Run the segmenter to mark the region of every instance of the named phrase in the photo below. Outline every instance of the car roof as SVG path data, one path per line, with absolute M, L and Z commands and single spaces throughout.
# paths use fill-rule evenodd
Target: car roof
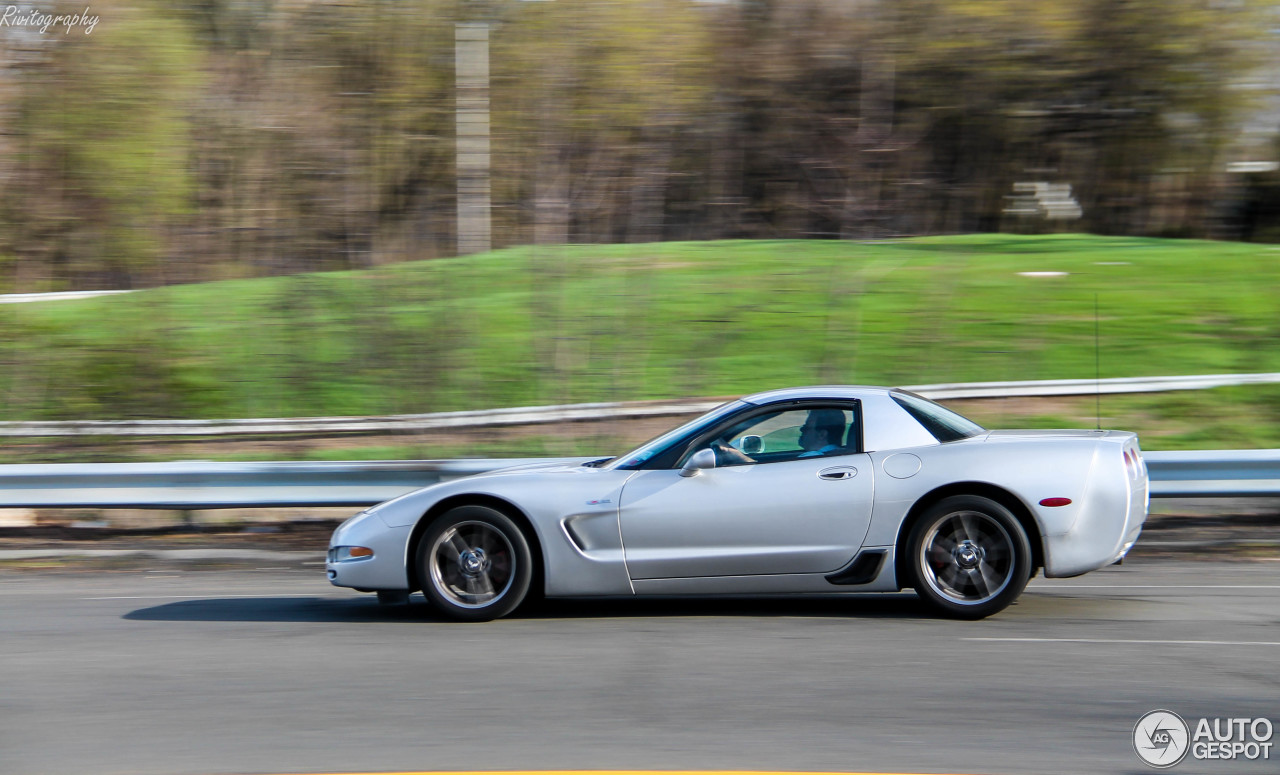
M 759 405 L 791 400 L 814 399 L 858 399 L 870 396 L 883 396 L 891 392 L 892 388 L 877 386 L 833 385 L 786 388 L 767 391 L 743 397 L 741 400 L 748 403 Z

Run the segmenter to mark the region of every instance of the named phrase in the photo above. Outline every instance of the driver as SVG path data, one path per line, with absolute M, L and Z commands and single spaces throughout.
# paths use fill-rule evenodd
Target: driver
M 843 412 L 837 409 L 815 409 L 810 411 L 806 420 L 802 426 L 799 441 L 800 445 L 805 451 L 800 454 L 800 458 L 821 456 L 840 449 L 845 429 L 845 422 Z
M 843 412 L 838 409 L 825 408 L 809 410 L 807 417 L 800 429 L 799 444 L 803 451 L 797 456 L 800 458 L 819 457 L 840 449 L 846 426 Z M 711 448 L 716 449 L 718 460 L 725 464 L 757 462 L 754 458 L 744 452 L 717 439 L 711 443 Z

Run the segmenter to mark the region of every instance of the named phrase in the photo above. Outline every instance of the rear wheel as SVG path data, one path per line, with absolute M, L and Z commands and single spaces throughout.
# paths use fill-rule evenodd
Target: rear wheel
M 1001 611 L 1013 602 L 1025 588 L 1031 573 L 1031 551 L 1026 532 L 1013 514 L 999 503 L 979 496 L 952 496 L 932 506 L 916 524 L 908 542 L 908 555 L 913 586 L 921 598 L 938 611 L 955 618 L 979 619 Z
M 492 508 L 476 505 L 468 505 L 450 509 L 435 520 L 422 535 L 417 552 L 417 572 L 424 595 L 437 609 L 453 618 L 466 621 L 486 621 L 503 616 L 515 609 L 528 593 L 532 576 L 531 551 L 523 532 L 508 516 Z

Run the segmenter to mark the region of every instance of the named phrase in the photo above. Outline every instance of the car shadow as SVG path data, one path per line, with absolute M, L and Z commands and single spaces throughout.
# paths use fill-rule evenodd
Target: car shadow
M 190 599 L 137 609 L 123 615 L 122 619 L 134 621 L 219 622 L 260 622 L 335 623 L 394 622 L 399 621 L 418 622 L 434 618 L 422 614 L 430 612 L 427 605 L 382 606 L 372 596 L 337 600 L 330 597 L 282 597 Z
M 898 619 L 937 618 L 913 593 L 791 598 L 724 598 L 607 598 L 546 600 L 531 602 L 506 618 L 518 620 L 713 617 L 796 617 L 846 619 Z M 210 598 L 177 601 L 133 610 L 122 617 L 132 621 L 383 623 L 455 623 L 437 613 L 417 594 L 405 605 L 380 605 L 371 595 L 341 599 L 329 597 Z
M 894 594 L 788 597 L 662 597 L 567 599 L 541 600 L 525 606 L 512 614 L 513 618 L 535 619 L 720 617 L 888 618 L 935 618 L 913 592 Z

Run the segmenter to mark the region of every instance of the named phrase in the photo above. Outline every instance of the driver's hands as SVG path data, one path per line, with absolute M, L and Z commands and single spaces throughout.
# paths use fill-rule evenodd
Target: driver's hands
M 756 462 L 753 458 L 741 451 L 725 443 L 721 440 L 716 440 L 711 443 L 711 448 L 716 451 L 717 461 L 718 465 L 726 464 L 743 463 L 748 464 Z

